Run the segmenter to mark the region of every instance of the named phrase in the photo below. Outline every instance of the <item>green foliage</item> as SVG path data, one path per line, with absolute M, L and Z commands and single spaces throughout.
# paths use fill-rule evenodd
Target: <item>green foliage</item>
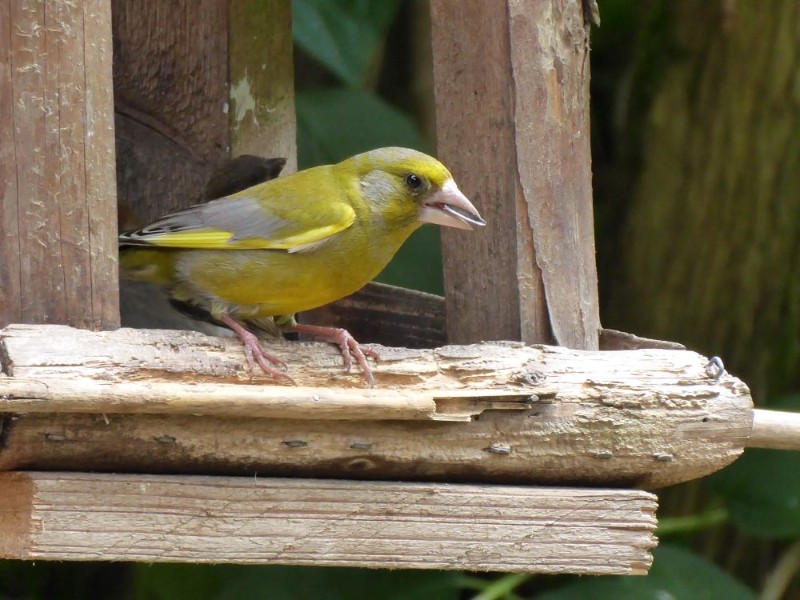
M 292 3 L 293 23 L 293 35 L 296 43 L 350 87 L 364 86 L 366 74 L 378 58 L 391 25 L 400 6 L 399 0 L 382 0 L 378 2 L 371 0 L 297 0 Z
M 747 588 L 712 563 L 693 553 L 677 546 L 663 545 L 654 551 L 654 562 L 649 574 L 645 577 L 584 578 L 550 592 L 536 596 L 536 600 L 594 600 L 598 598 L 612 598 L 616 600 L 660 600 L 664 599 L 687 600 L 755 600 L 756 596 Z
M 741 458 L 729 467 L 709 478 L 708 484 L 725 499 L 733 522 L 743 531 L 756 537 L 785 539 L 800 536 L 800 453 L 770 450 L 748 449 Z M 792 395 L 780 398 L 769 405 L 775 409 L 800 411 L 800 396 Z
M 370 600 L 377 598 L 388 600 L 455 600 L 458 596 L 458 574 L 416 571 L 382 571 L 342 568 L 323 568 L 244 566 L 159 565 L 136 565 L 135 571 L 138 587 L 135 600 L 248 600 L 254 598 L 267 598 L 273 600 Z
M 431 152 L 430 144 L 424 140 L 412 118 L 391 105 L 371 90 L 340 88 L 298 92 L 296 99 L 298 138 L 298 162 L 300 168 L 340 161 L 354 154 L 383 146 L 406 146 L 426 152 Z

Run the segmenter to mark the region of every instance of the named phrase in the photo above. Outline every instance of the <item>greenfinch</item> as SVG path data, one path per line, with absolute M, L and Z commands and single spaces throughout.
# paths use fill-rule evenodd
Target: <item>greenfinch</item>
M 316 308 L 356 292 L 380 273 L 410 234 L 425 222 L 468 230 L 486 224 L 474 206 L 460 191 L 449 171 L 437 159 L 409 148 L 387 147 L 359 154 L 336 164 L 314 167 L 256 185 L 247 189 L 166 216 L 146 226 L 120 236 L 122 276 L 164 285 L 174 306 L 192 316 L 216 322 L 232 330 L 241 339 L 251 373 L 257 366 L 278 379 L 292 380 L 278 368 L 287 366 L 263 347 L 255 333 L 279 331 L 305 333 L 340 346 L 347 370 L 355 357 L 371 387 L 375 382 L 364 351 L 346 330 L 296 323 L 295 313 Z

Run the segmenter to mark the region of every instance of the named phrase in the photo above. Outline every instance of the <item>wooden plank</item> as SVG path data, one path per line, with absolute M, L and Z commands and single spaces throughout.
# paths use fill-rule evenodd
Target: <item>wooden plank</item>
M 258 156 L 287 158 L 284 174 L 297 170 L 296 125 L 294 101 L 294 74 L 290 0 L 240 0 L 229 4 L 229 77 L 231 144 L 232 155 L 249 154 Z
M 228 384 L 201 386 L 165 381 L 115 382 L 68 378 L 37 380 L 14 378 L 9 380 L 2 378 L 0 384 L 3 396 L 0 400 L 0 410 L 8 412 L 37 413 L 144 414 L 201 414 L 209 416 L 230 416 L 293 419 L 372 420 L 412 420 L 467 421 L 486 410 L 524 410 L 529 408 L 532 395 L 542 397 L 541 390 L 507 391 L 489 389 L 421 391 L 387 390 L 271 386 L 267 395 L 263 386 Z M 554 396 L 552 390 L 544 391 Z
M 453 172 L 464 192 L 473 199 L 489 225 L 479 235 L 465 236 L 442 231 L 449 340 L 456 344 L 488 339 L 520 339 L 529 343 L 558 343 L 572 348 L 598 349 L 599 314 L 593 233 L 588 105 L 588 36 L 581 3 L 532 0 L 506 0 L 502 2 L 431 0 L 438 153 Z
M 33 560 L 119 560 L 151 562 L 188 562 L 280 564 L 564 573 L 645 575 L 653 560 L 649 552 L 654 545 L 656 496 L 642 491 L 276 479 L 46 473 L 0 473 L 0 557 Z
M 0 468 L 182 472 L 226 474 L 304 474 L 310 476 L 641 486 L 658 487 L 709 474 L 734 460 L 742 452 L 752 427 L 752 403 L 746 385 L 729 374 L 708 372 L 708 360 L 692 352 L 668 350 L 592 352 L 509 343 L 417 350 L 374 347 L 380 358 L 375 367 L 376 389 L 366 389 L 359 374 L 344 374 L 337 349 L 326 344 L 275 342 L 269 348 L 288 363 L 299 387 L 277 385 L 262 375 L 248 379 L 240 344 L 231 338 L 211 338 L 198 333 L 124 329 L 96 333 L 55 326 L 10 326 L 0 332 L 0 356 L 5 377 L 0 378 L 0 413 L 8 413 L 3 426 Z
M 79 2 L 46 2 L 10 3 L 0 10 L 4 24 L 4 62 L 8 70 L 1 83 L 4 95 L 0 135 L 3 140 L 3 208 L 0 226 L 4 262 L 4 302 L 0 303 L 0 324 L 12 321 L 69 323 L 80 327 L 109 328 L 119 324 L 116 257 L 114 154 L 114 136 L 109 89 L 112 75 L 108 64 L 101 57 L 111 53 L 110 18 L 108 6 L 98 0 L 87 0 Z

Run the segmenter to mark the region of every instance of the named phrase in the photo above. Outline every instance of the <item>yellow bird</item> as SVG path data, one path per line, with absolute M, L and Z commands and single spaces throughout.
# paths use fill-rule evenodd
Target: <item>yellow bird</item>
M 336 164 L 315 167 L 262 183 L 234 194 L 170 214 L 145 227 L 120 236 L 122 276 L 164 285 L 176 307 L 228 327 L 242 340 L 251 373 L 256 365 L 278 379 L 291 379 L 275 366 L 285 366 L 279 359 L 265 350 L 254 333 L 254 329 L 305 333 L 340 346 L 348 370 L 355 356 L 371 386 L 375 383 L 364 352 L 346 330 L 296 323 L 293 314 L 321 306 L 356 292 L 381 272 L 412 232 L 425 222 L 464 229 L 486 224 L 474 206 L 460 191 L 448 170 L 438 160 L 412 149 L 388 147 L 359 154 Z

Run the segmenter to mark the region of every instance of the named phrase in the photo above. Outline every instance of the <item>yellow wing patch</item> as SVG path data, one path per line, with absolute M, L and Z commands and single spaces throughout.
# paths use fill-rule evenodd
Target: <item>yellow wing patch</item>
M 349 220 L 286 236 L 279 239 L 269 239 L 254 237 L 235 239 L 234 234 L 228 231 L 213 229 L 199 229 L 176 232 L 167 232 L 148 235 L 146 239 L 148 245 L 173 248 L 210 249 L 216 250 L 259 249 L 291 250 L 295 248 L 301 250 L 305 247 L 312 247 L 339 232 L 350 226 L 355 218 L 354 213 Z

